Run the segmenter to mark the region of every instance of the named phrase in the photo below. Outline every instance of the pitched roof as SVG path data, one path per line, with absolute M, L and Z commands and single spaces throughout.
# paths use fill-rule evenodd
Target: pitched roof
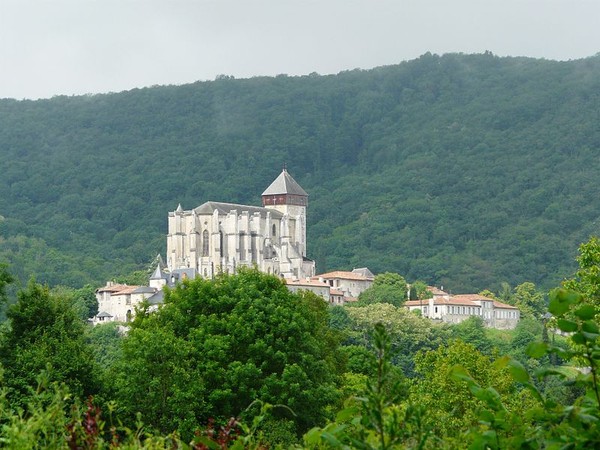
M 285 168 L 284 168 L 282 172 L 271 184 L 262 194 L 263 196 L 267 195 L 288 194 L 304 196 L 309 196 L 306 192 L 289 174 Z
M 134 293 L 137 289 L 141 287 L 142 286 L 134 285 L 132 286 L 126 285 L 121 287 L 123 288 L 113 293 L 112 292 L 111 296 L 125 295 Z
M 494 300 L 493 302 L 495 308 L 514 309 L 517 310 L 518 308 L 514 306 L 510 305 Z
M 352 272 L 346 271 L 335 271 L 322 274 L 316 276 L 317 278 L 330 279 L 335 279 L 337 278 L 342 279 L 362 281 L 372 281 L 372 278 L 366 276 L 359 273 Z
M 215 210 L 221 215 L 226 215 L 233 210 L 236 210 L 238 213 L 247 212 L 252 215 L 255 213 L 259 213 L 262 217 L 266 217 L 267 213 L 270 213 L 272 218 L 279 218 L 284 217 L 282 213 L 276 210 L 267 208 L 245 205 L 229 203 L 208 201 L 194 209 L 195 214 L 213 214 Z
M 128 287 L 128 285 L 122 284 L 107 284 L 106 286 L 99 288 L 98 288 L 96 292 L 117 292 L 124 289 Z
M 437 296 L 440 295 L 449 295 L 448 293 L 434 286 L 427 286 L 427 290 L 431 292 L 432 294 Z
M 519 309 L 513 306 L 505 304 L 477 294 L 463 294 L 447 297 L 437 296 L 432 299 L 434 305 L 450 305 L 473 306 L 481 307 L 481 304 L 477 302 L 485 301 L 493 302 L 495 308 L 514 309 Z M 405 306 L 427 306 L 429 303 L 429 299 L 423 300 L 411 300 L 405 302 Z
M 364 268 L 356 268 L 351 272 L 363 275 L 368 278 L 374 278 L 374 274 L 366 267 L 362 267 Z
M 304 279 L 295 280 L 291 279 L 284 279 L 284 281 L 287 285 L 300 286 L 324 287 L 325 287 L 329 288 L 329 284 L 322 282 L 317 279 L 308 279 L 310 280 Z

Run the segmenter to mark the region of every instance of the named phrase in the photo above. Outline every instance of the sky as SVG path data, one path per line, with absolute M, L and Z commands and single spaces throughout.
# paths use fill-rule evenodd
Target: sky
M 414 59 L 425 53 L 480 53 L 488 50 L 499 56 L 524 56 L 560 60 L 585 58 L 600 52 L 600 0 L 0 0 L 0 98 L 35 99 L 63 95 L 76 95 L 115 92 L 155 85 L 176 85 L 213 79 L 220 74 L 240 78 L 277 74 L 302 75 L 311 73 L 328 74 L 357 68 L 368 69 Z

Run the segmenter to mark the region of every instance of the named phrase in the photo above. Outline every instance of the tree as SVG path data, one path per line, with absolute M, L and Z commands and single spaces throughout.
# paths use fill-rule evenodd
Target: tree
M 431 292 L 428 288 L 427 284 L 422 281 L 416 281 L 411 284 L 410 293 L 410 300 L 423 300 L 431 298 L 433 294 Z
M 481 386 L 492 386 L 501 397 L 515 407 L 519 405 L 519 398 L 515 393 L 515 385 L 506 368 L 497 368 L 488 357 L 483 355 L 472 345 L 457 340 L 430 352 L 420 352 L 416 359 L 416 370 L 422 376 L 417 378 L 411 389 L 411 400 L 419 403 L 427 411 L 426 420 L 436 436 L 443 439 L 452 448 L 466 448 L 462 435 L 464 430 L 478 423 L 478 411 L 484 403 L 471 396 L 468 387 L 453 380 L 451 374 L 453 367 L 460 364 Z
M 359 305 L 378 303 L 389 303 L 396 306 L 400 306 L 406 301 L 407 295 L 407 285 L 406 281 L 400 274 L 387 272 L 376 276 L 372 286 L 364 291 L 359 296 Z
M 540 319 L 546 311 L 546 303 L 543 294 L 537 290 L 535 284 L 528 282 L 524 282 L 514 288 L 514 293 L 512 299 L 515 305 L 521 312 L 524 317 L 530 317 Z
M 447 339 L 449 334 L 447 326 L 433 324 L 430 320 L 411 313 L 405 308 L 385 303 L 378 303 L 360 307 L 347 308 L 347 312 L 352 324 L 348 333 L 350 342 L 364 346 L 372 345 L 370 332 L 376 324 L 381 323 L 385 328 L 391 339 L 393 353 L 392 362 L 402 369 L 403 373 L 408 377 L 414 376 L 414 355 L 421 350 L 425 351 L 435 349 Z
M 600 306 L 600 238 L 593 236 L 588 242 L 584 243 L 579 246 L 579 254 L 577 258 L 579 268 L 576 272 L 573 278 L 566 280 L 562 283 L 565 288 L 578 292 L 583 295 L 587 302 L 596 306 Z
M 12 276 L 8 271 L 8 266 L 5 264 L 0 264 L 0 305 L 7 301 L 6 292 L 6 287 L 13 281 L 14 281 Z
M 489 356 L 492 349 L 492 341 L 487 337 L 485 327 L 483 320 L 480 316 L 472 316 L 458 324 L 452 326 L 452 332 L 454 336 L 460 339 L 464 342 L 472 345 L 480 352 Z
M 51 289 L 51 295 L 58 296 L 69 300 L 79 317 L 84 321 L 95 316 L 98 312 L 98 302 L 95 293 L 95 289 L 89 284 L 79 289 L 61 285 L 55 286 Z
M 98 314 L 98 301 L 95 294 L 95 290 L 92 285 L 87 284 L 83 288 L 77 289 L 74 293 L 74 301 L 76 305 L 79 305 L 79 308 L 82 312 L 82 318 L 85 319 L 91 318 Z
M 10 326 L 0 337 L 0 363 L 5 371 L 4 377 L 9 396 L 14 405 L 23 405 L 37 384 L 37 377 L 42 371 L 46 372 L 47 379 L 51 382 L 65 383 L 75 396 L 81 398 L 96 392 L 98 388 L 95 375 L 96 371 L 91 352 L 84 339 L 84 324 L 73 309 L 69 299 L 52 295 L 48 288 L 31 281 L 26 289 L 17 293 L 18 302 L 8 308 L 7 315 Z
M 116 398 L 132 419 L 138 411 L 143 413 L 145 422 L 167 433 L 177 428 L 183 436 L 190 437 L 198 423 L 205 423 L 211 417 L 222 420 L 239 415 L 255 400 L 286 405 L 298 414 L 293 418 L 300 431 L 321 422 L 325 416 L 325 408 L 337 399 L 335 382 L 338 373 L 337 338 L 328 325 L 327 303 L 311 293 L 292 294 L 277 277 L 254 270 L 242 269 L 235 275 L 221 274 L 213 280 L 198 279 L 187 280 L 165 293 L 165 304 L 155 313 L 139 312 L 124 343 L 122 358 L 116 370 Z

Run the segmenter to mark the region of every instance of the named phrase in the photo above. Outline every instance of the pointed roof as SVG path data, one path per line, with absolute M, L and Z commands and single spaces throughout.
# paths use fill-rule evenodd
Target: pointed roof
M 304 196 L 309 196 L 306 192 L 290 175 L 284 167 L 282 172 L 261 195 L 269 195 L 288 194 Z
M 153 280 L 164 279 L 163 272 L 162 272 L 160 263 L 159 262 L 155 270 L 152 275 L 151 274 L 150 280 Z

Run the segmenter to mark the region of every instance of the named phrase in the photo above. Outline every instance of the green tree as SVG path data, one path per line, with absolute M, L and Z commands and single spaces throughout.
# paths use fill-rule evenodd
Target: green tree
M 69 299 L 49 294 L 49 289 L 31 281 L 26 289 L 18 292 L 18 301 L 9 307 L 7 314 L 9 326 L 0 337 L 0 363 L 5 370 L 4 379 L 8 394 L 14 405 L 23 405 L 37 384 L 37 376 L 44 370 L 50 382 L 65 383 L 74 395 L 81 398 L 96 392 L 98 387 L 95 375 L 96 371 L 91 352 L 84 339 L 84 325 L 74 310 Z
M 524 282 L 514 288 L 514 293 L 512 298 L 514 306 L 518 307 L 524 317 L 530 317 L 540 319 L 546 311 L 546 303 L 543 294 L 537 290 L 535 284 L 530 282 Z
M 410 293 L 410 300 L 422 300 L 426 299 L 431 298 L 433 294 L 431 292 L 428 288 L 427 284 L 422 281 L 416 281 L 411 284 Z
M 400 306 L 407 300 L 407 285 L 406 281 L 400 274 L 387 272 L 382 274 L 376 275 L 372 286 L 364 291 L 359 296 L 359 305 L 378 303 L 389 303 L 396 306 Z
M 426 421 L 433 429 L 436 436 L 443 439 L 449 448 L 466 448 L 463 432 L 478 423 L 478 412 L 483 404 L 480 400 L 472 397 L 467 386 L 455 382 L 450 375 L 454 365 L 460 365 L 482 386 L 492 386 L 500 396 L 517 408 L 521 399 L 516 395 L 516 386 L 506 369 L 496 367 L 488 357 L 482 354 L 472 345 L 457 340 L 434 351 L 419 353 L 416 359 L 416 370 L 420 375 L 411 388 L 411 400 L 419 403 L 427 412 Z
M 464 342 L 473 345 L 477 350 L 483 354 L 490 356 L 492 349 L 492 343 L 487 335 L 483 319 L 478 316 L 472 316 L 458 324 L 451 326 L 452 333 L 455 337 L 460 339 Z
M 391 339 L 393 352 L 392 362 L 401 369 L 408 378 L 414 376 L 414 357 L 418 351 L 435 349 L 449 337 L 448 326 L 435 324 L 428 319 L 410 313 L 406 308 L 398 307 L 385 303 L 378 303 L 360 307 L 347 308 L 348 315 L 352 322 L 349 332 L 349 341 L 356 345 L 368 346 L 372 345 L 370 332 L 376 324 L 381 323 L 386 329 Z
M 98 302 L 95 293 L 94 287 L 88 284 L 74 292 L 74 301 L 80 311 L 82 311 L 82 318 L 85 319 L 91 318 L 98 314 Z
M 573 278 L 566 280 L 562 283 L 563 287 L 577 292 L 584 296 L 587 302 L 596 306 L 600 306 L 600 238 L 594 236 L 587 242 L 580 245 L 577 260 L 579 267 Z
M 143 412 L 146 423 L 166 432 L 177 428 L 183 436 L 191 436 L 197 423 L 205 423 L 211 417 L 223 420 L 241 413 L 256 399 L 275 404 L 284 404 L 297 413 L 293 418 L 300 431 L 321 422 L 325 417 L 327 407 L 337 400 L 335 383 L 339 369 L 336 336 L 328 326 L 328 305 L 312 293 L 292 294 L 277 277 L 246 269 L 234 275 L 223 274 L 212 280 L 187 280 L 165 293 L 165 303 L 156 313 L 139 312 L 123 345 L 122 359 L 116 370 L 116 398 L 132 419 L 137 411 Z
M 14 281 L 13 277 L 8 271 L 8 266 L 5 264 L 0 264 L 0 313 L 2 310 L 4 305 L 7 301 L 7 296 L 6 289 L 8 285 Z M 0 315 L 0 322 L 2 318 Z

